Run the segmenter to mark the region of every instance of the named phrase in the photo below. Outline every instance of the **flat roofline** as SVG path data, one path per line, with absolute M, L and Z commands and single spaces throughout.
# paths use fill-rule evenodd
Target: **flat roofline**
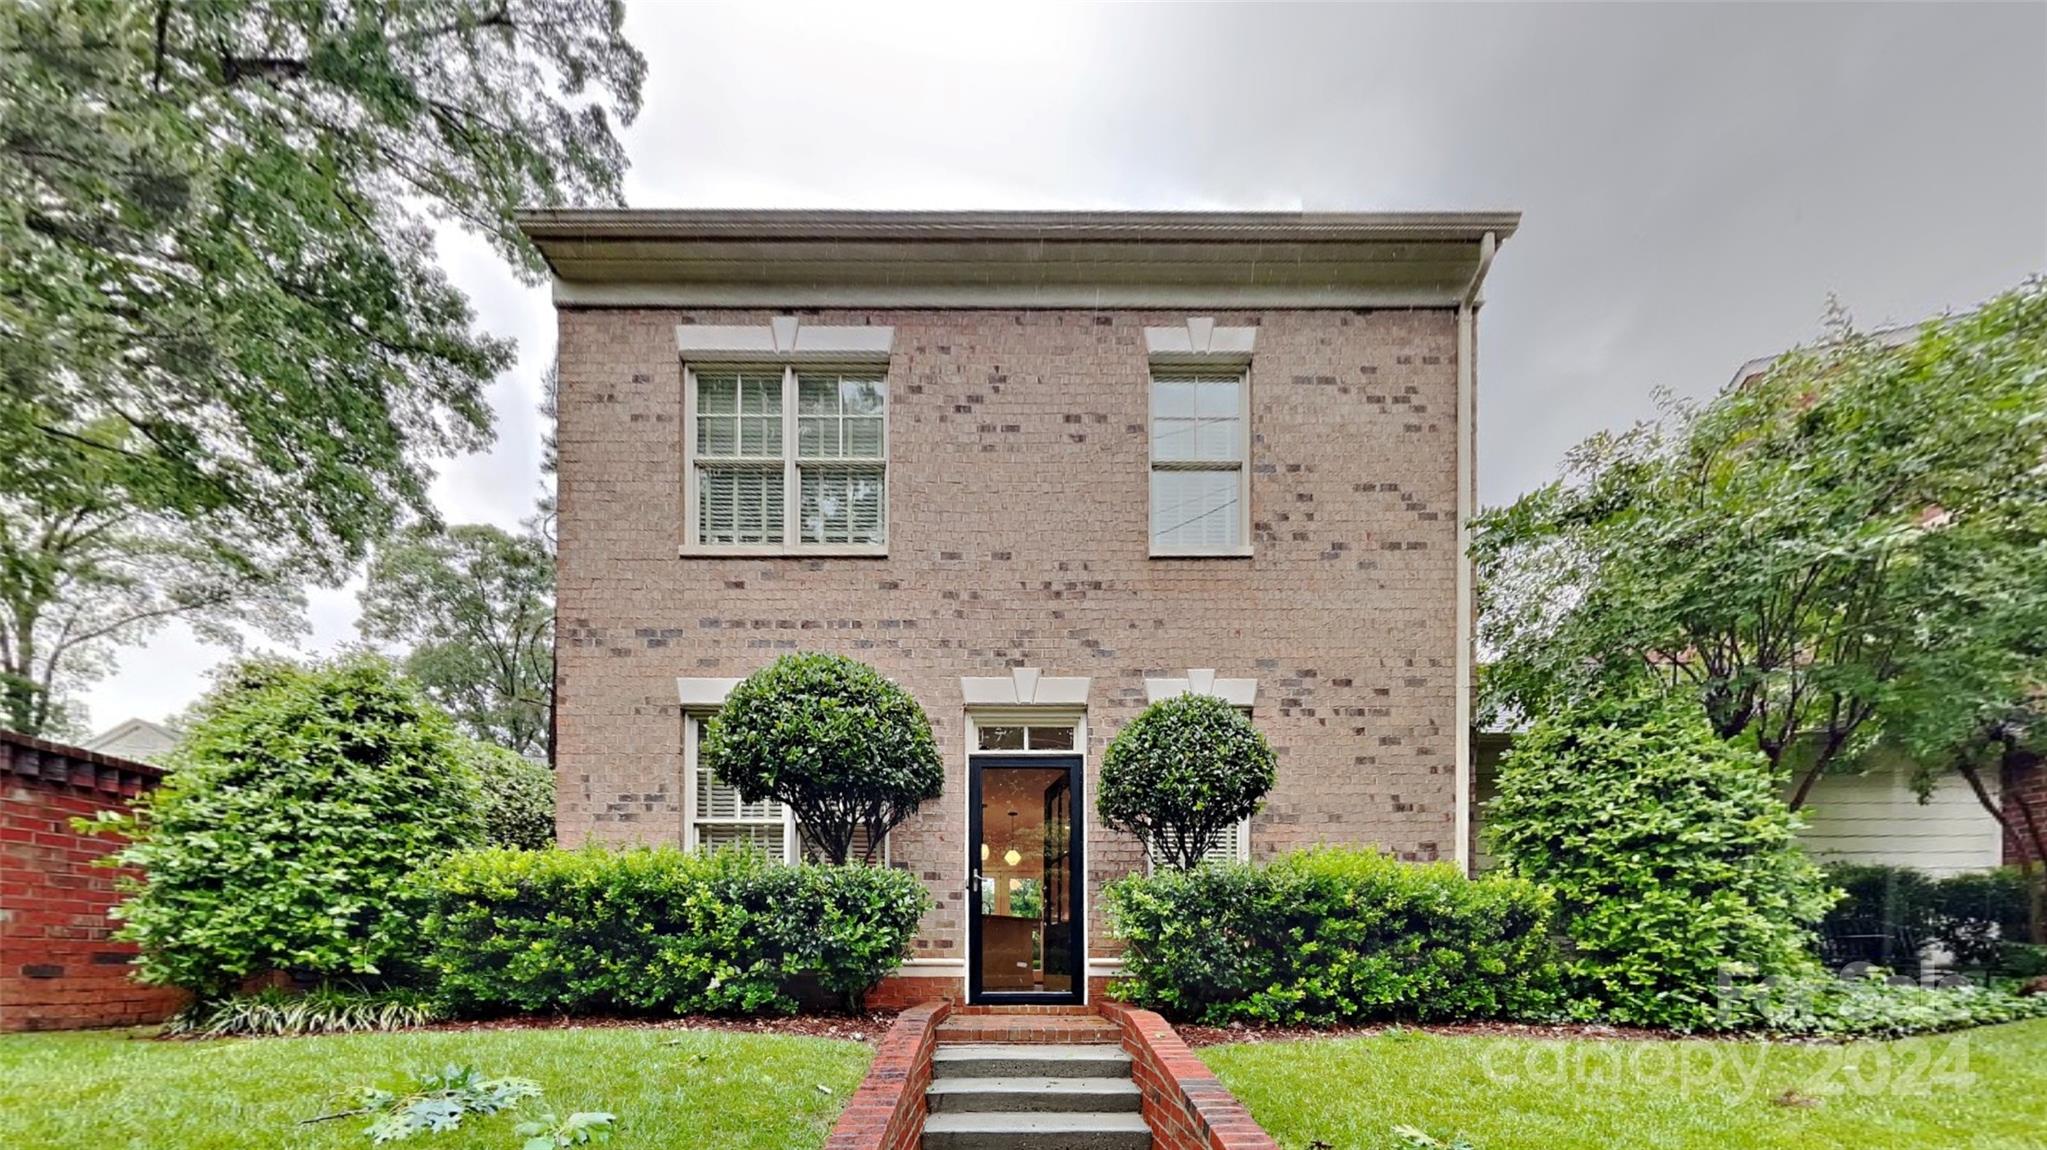
M 514 218 L 534 241 L 616 239 L 649 240 L 997 240 L 1165 242 L 1316 242 L 1428 240 L 1477 242 L 1490 232 L 1503 242 L 1519 227 L 1519 211 L 1399 212 L 1013 211 L 925 211 L 577 208 L 520 210 Z

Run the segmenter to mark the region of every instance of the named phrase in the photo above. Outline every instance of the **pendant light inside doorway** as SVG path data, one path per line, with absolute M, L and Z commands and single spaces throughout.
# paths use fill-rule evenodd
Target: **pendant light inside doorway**
M 1022 861 L 1022 854 L 1014 847 L 1015 837 L 1015 820 L 1018 816 L 1018 811 L 1012 810 L 1008 812 L 1010 820 L 1010 833 L 1008 841 L 1012 844 L 1008 848 L 1003 857 L 1006 864 L 1011 867 L 1016 867 Z

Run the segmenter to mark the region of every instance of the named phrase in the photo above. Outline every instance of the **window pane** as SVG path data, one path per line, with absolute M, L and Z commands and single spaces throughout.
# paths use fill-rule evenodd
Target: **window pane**
M 1235 471 L 1153 470 L 1151 477 L 1151 516 L 1153 548 L 1160 550 L 1201 551 L 1234 549 L 1240 546 L 1239 474 Z
M 1232 417 L 1225 419 L 1204 419 L 1197 425 L 1194 457 L 1208 462 L 1239 459 L 1238 441 L 1238 421 Z
M 837 379 L 827 376 L 799 375 L 799 413 L 822 414 L 837 414 L 839 410 L 839 393 Z
M 1192 418 L 1155 418 L 1153 425 L 1153 458 L 1160 460 L 1185 461 L 1199 458 L 1196 452 L 1196 438 L 1197 422 Z
M 1205 418 L 1223 417 L 1234 419 L 1239 415 L 1239 397 L 1240 381 L 1235 379 L 1202 380 L 1197 389 L 1196 414 Z
M 777 418 L 748 416 L 741 418 L 741 454 L 750 457 L 775 457 L 781 455 L 781 420 Z
M 883 453 L 882 438 L 882 420 L 877 417 L 849 417 L 844 420 L 844 455 L 857 458 L 880 458 Z
M 740 824 L 699 823 L 697 829 L 698 848 L 706 852 L 728 847 L 740 847 L 758 850 L 777 860 L 785 858 L 785 826 L 779 823 Z
M 736 413 L 738 378 L 733 375 L 706 375 L 698 374 L 697 409 L 699 413 Z
M 1028 745 L 1030 750 L 1071 750 L 1074 746 L 1075 729 L 1071 727 L 1049 727 L 1033 726 L 1028 729 Z
M 840 455 L 840 421 L 835 417 L 799 417 L 799 458 L 833 458 Z
M 779 471 L 701 468 L 698 477 L 698 541 L 705 544 L 751 544 L 783 542 L 783 474 Z
M 1156 380 L 1153 385 L 1153 415 L 1160 417 L 1192 417 L 1197 414 L 1196 401 L 1196 392 L 1199 386 L 1198 382 L 1182 380 Z
M 885 382 L 873 379 L 847 379 L 841 381 L 839 389 L 843 412 L 850 415 L 878 415 L 882 413 L 885 402 Z
M 879 467 L 806 467 L 802 467 L 799 515 L 803 543 L 878 543 L 883 542 L 886 504 L 885 471 Z
M 706 456 L 729 457 L 737 454 L 738 442 L 738 421 L 736 417 L 699 415 L 697 428 L 698 436 L 697 448 L 698 454 Z
M 781 398 L 782 378 L 777 374 L 772 376 L 750 375 L 742 377 L 742 411 L 751 414 L 779 415 L 781 411 Z
M 1025 728 L 1021 726 L 983 726 L 977 728 L 979 749 L 984 751 L 1021 750 L 1025 749 Z

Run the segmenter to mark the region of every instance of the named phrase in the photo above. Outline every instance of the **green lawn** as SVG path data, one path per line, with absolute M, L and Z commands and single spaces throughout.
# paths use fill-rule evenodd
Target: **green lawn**
M 311 1038 L 162 1042 L 114 1032 L 0 1036 L 0 1146 L 76 1150 L 369 1147 L 357 1118 L 299 1127 L 296 1121 L 335 1109 L 356 1086 L 405 1083 L 408 1072 L 468 1063 L 487 1075 L 529 1077 L 545 1088 L 545 1101 L 562 1117 L 575 1110 L 609 1110 L 619 1115 L 612 1150 L 690 1147 L 777 1150 L 818 1146 L 871 1060 L 865 1044 L 832 1040 L 665 1029 L 573 1029 L 409 1033 Z M 430 1150 L 517 1150 L 513 1118 L 468 1118 L 462 1130 L 405 1142 Z
M 1367 1038 L 1235 1044 L 1202 1050 L 1201 1057 L 1287 1150 L 1323 1145 L 1343 1150 L 1404 1146 L 1392 1129 L 1406 1123 L 1446 1142 L 1461 1133 L 1479 1150 L 1555 1150 L 1572 1147 L 1852 1150 L 1887 1147 L 2040 1150 L 2047 1147 L 2047 1020 L 1900 1041 L 1830 1046 L 1721 1042 L 1543 1041 L 1398 1033 Z

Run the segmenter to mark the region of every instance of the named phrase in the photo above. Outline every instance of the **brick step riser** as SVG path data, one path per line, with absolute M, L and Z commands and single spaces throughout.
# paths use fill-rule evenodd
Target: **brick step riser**
M 1112 1026 L 1062 1027 L 1057 1028 L 1002 1025 L 955 1026 L 947 1023 L 938 1030 L 937 1041 L 942 1044 L 1021 1044 L 1025 1045 L 1120 1044 L 1120 1031 Z
M 1013 1078 L 1036 1077 L 1078 1078 L 1127 1078 L 1132 1075 L 1129 1059 L 1107 1057 L 1097 1060 L 1063 1060 L 1054 1062 L 1032 1059 L 1027 1050 L 1011 1055 L 994 1055 L 969 1059 L 933 1061 L 933 1079 L 962 1078 Z

